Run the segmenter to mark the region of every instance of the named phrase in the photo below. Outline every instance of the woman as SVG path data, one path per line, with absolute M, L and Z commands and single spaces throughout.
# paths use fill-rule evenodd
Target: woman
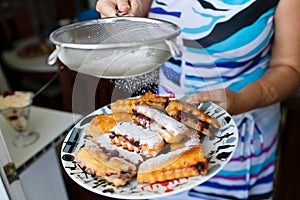
M 180 91 L 187 96 L 187 101 L 194 103 L 213 100 L 232 114 L 239 129 L 240 141 L 234 156 L 226 167 L 210 180 L 189 191 L 169 199 L 267 199 L 272 197 L 274 170 L 275 172 L 275 158 L 278 135 L 278 129 L 280 117 L 280 106 L 279 102 L 289 96 L 299 86 L 300 80 L 300 28 L 300 13 L 296 10 L 300 5 L 300 0 L 239 0 L 235 1 L 221 0 L 168 0 L 164 1 L 136 0 L 98 0 L 96 7 L 102 17 L 112 17 L 119 13 L 131 16 L 141 16 L 167 20 L 180 26 L 182 30 L 178 44 L 183 56 L 179 58 L 173 57 L 161 67 L 159 93 Z

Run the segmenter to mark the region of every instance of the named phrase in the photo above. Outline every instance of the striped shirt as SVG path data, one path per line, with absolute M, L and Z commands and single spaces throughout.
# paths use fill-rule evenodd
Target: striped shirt
M 149 18 L 156 18 L 170 21 L 180 26 L 182 31 L 177 41 L 177 45 L 181 53 L 180 57 L 173 57 L 161 67 L 159 93 L 174 93 L 178 96 L 191 94 L 196 92 L 224 88 L 228 88 L 234 91 L 238 91 L 252 82 L 260 78 L 268 68 L 272 39 L 274 32 L 274 13 L 279 0 L 164 0 L 154 0 L 149 14 Z M 234 156 L 227 166 L 213 178 L 189 191 L 181 194 L 177 197 L 171 196 L 173 200 L 177 198 L 186 199 L 237 199 L 248 199 L 255 196 L 261 199 L 270 198 L 273 187 L 273 178 L 275 167 L 278 128 L 280 116 L 280 107 L 278 103 L 268 107 L 233 116 L 239 129 L 240 141 Z

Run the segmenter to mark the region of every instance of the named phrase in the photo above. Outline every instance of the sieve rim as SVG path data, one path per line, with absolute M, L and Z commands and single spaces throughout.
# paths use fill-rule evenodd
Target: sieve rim
M 59 28 L 51 33 L 49 36 L 50 41 L 55 45 L 64 48 L 80 49 L 89 50 L 100 49 L 123 48 L 134 47 L 138 46 L 147 45 L 153 44 L 176 38 L 181 32 L 181 29 L 175 24 L 171 22 L 164 20 L 151 18 L 137 17 L 133 17 L 129 16 L 127 17 L 119 17 L 103 18 L 83 21 L 81 22 L 76 22 Z M 145 22 L 168 25 L 170 28 L 171 26 L 172 33 L 166 35 L 166 36 L 154 39 L 148 41 L 130 42 L 113 43 L 97 44 L 83 44 L 63 42 L 58 40 L 58 36 L 68 31 L 77 29 L 85 26 L 97 24 L 106 23 L 116 22 L 121 20 Z

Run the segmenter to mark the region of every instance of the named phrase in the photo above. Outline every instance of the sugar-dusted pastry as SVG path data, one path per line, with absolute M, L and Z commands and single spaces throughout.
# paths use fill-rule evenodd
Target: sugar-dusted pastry
M 198 145 L 199 146 L 190 146 L 179 149 L 165 154 L 161 154 L 156 157 L 148 159 L 142 163 L 139 167 L 137 174 L 137 182 L 144 183 L 153 183 L 176 179 L 186 177 L 192 176 L 196 176 L 202 174 L 207 174 L 208 163 L 202 146 Z
M 143 156 L 137 153 L 133 152 L 123 149 L 123 147 L 112 144 L 110 140 L 110 134 L 103 134 L 95 138 L 96 144 L 108 157 L 118 157 L 122 158 L 127 161 L 136 165 L 140 164 L 144 160 Z
M 173 143 L 169 145 L 169 150 L 171 151 L 175 151 L 175 150 L 191 146 L 194 146 L 201 145 L 200 136 L 197 131 L 192 129 L 193 130 L 190 130 L 189 134 L 187 134 L 183 137 L 181 141 L 177 143 Z
M 157 109 L 164 109 L 167 105 L 169 101 L 169 97 L 165 96 L 162 96 L 154 94 L 150 92 L 147 92 L 140 98 L 141 102 L 140 104 L 145 104 L 149 106 L 151 106 Z
M 75 161 L 77 161 L 80 166 L 86 171 L 97 176 L 101 177 L 107 181 L 117 186 L 123 186 L 133 178 L 136 174 L 136 166 L 128 162 L 121 158 L 117 157 L 109 157 L 100 149 L 94 146 L 86 146 L 88 147 L 83 147 L 76 153 L 75 157 Z
M 191 104 L 177 100 L 171 100 L 165 110 L 169 115 L 170 116 L 177 120 L 198 131 L 206 135 L 207 135 L 211 136 L 212 134 L 210 130 L 212 124 L 213 128 L 218 129 L 220 126 L 217 120 L 214 118 L 204 113 L 202 109 L 198 109 L 196 105 Z
M 156 156 L 165 145 L 165 143 L 161 136 L 157 132 L 151 131 L 151 130 L 138 125 L 132 122 L 118 122 L 111 130 L 110 138 L 112 143 L 117 146 L 121 146 L 125 149 L 138 153 L 142 154 L 143 156 L 150 157 Z
M 127 113 L 131 113 L 134 106 L 139 104 L 139 100 L 137 99 L 119 99 L 117 100 L 113 104 L 112 103 L 110 107 L 112 112 L 115 113 L 123 112 Z
M 134 106 L 143 104 L 154 107 L 158 109 L 164 109 L 167 105 L 169 101 L 169 97 L 159 96 L 154 94 L 150 92 L 148 92 L 143 95 L 137 98 L 127 99 L 119 99 L 114 103 L 111 105 L 111 109 L 113 113 L 124 112 L 131 113 Z
M 167 143 L 176 143 L 180 141 L 184 136 L 185 135 L 189 133 L 189 131 L 188 127 L 184 124 L 169 116 L 163 112 L 152 107 L 144 105 L 138 105 L 133 108 L 133 111 L 132 116 L 135 121 L 145 127 L 147 127 L 154 131 L 158 132 Z
M 131 121 L 132 120 L 129 114 L 124 112 L 122 113 L 103 114 L 101 114 L 95 117 L 91 120 L 91 122 L 85 131 L 86 134 L 91 136 L 96 137 L 104 133 L 109 133 L 111 128 L 114 127 L 117 122 L 127 121 Z

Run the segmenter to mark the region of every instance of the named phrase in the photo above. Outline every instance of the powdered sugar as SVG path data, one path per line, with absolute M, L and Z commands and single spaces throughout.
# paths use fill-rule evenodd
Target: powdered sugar
M 119 122 L 110 130 L 113 132 L 115 132 L 115 134 L 119 134 L 125 136 L 127 136 L 128 139 L 133 138 L 134 140 L 138 140 L 141 145 L 145 144 L 149 145 L 147 146 L 152 149 L 154 147 L 158 144 L 162 144 L 161 143 L 163 140 L 161 136 L 157 133 L 150 130 L 137 125 L 132 122 Z
M 112 144 L 111 144 L 109 136 L 109 134 L 105 134 L 98 136 L 96 139 L 97 143 L 99 146 L 104 148 L 108 150 L 108 151 L 112 151 L 117 150 L 117 151 L 119 154 L 119 156 L 135 164 L 137 164 L 143 161 L 143 157 L 139 154 L 125 150 L 121 147 L 116 146 Z
M 146 116 L 157 122 L 157 123 L 165 128 L 169 131 L 171 131 L 174 135 L 174 136 L 187 133 L 189 129 L 188 130 L 187 126 L 173 118 L 169 116 L 154 108 L 148 106 L 144 106 L 138 105 L 140 106 L 135 106 L 136 111 L 139 113 L 141 113 Z
M 143 162 L 139 167 L 139 171 L 142 172 L 152 171 L 153 169 L 157 169 L 162 168 L 158 166 L 162 166 L 163 167 L 167 165 L 163 163 L 165 163 L 168 161 L 172 160 L 174 158 L 178 157 L 183 153 L 187 151 L 189 149 L 193 147 L 192 146 L 186 147 L 169 152 L 166 154 L 161 154 L 153 158 L 151 158 Z

